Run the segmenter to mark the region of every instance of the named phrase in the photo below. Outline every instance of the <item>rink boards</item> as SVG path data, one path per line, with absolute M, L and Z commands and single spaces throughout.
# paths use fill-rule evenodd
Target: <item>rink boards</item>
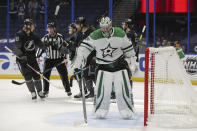
M 23 78 L 21 75 L 16 63 L 15 60 L 16 59 L 15 56 L 10 53 L 6 52 L 2 53 L 0 53 L 0 79 L 19 79 Z M 186 71 L 191 79 L 192 84 L 197 85 L 197 54 L 186 54 L 184 59 L 183 60 L 184 66 L 186 70 Z M 143 82 L 144 80 L 144 72 L 145 68 L 144 67 L 145 59 L 144 54 L 139 54 L 139 63 L 138 70 L 132 79 L 134 81 Z M 58 79 L 60 78 L 58 74 L 56 69 L 54 68 L 52 72 L 51 79 Z M 44 63 L 44 57 L 45 56 L 41 57 L 41 61 L 40 65 L 41 71 L 42 71 Z M 68 65 L 68 69 L 69 75 L 70 77 L 72 75 L 72 71 L 71 73 Z

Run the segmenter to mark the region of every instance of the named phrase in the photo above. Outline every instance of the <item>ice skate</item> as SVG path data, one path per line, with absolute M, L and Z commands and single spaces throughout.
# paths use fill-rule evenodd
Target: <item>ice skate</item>
M 72 92 L 70 91 L 66 93 L 68 94 L 66 95 L 71 96 L 72 94 Z
M 32 98 L 32 100 L 36 100 L 37 98 L 36 92 L 31 92 Z
M 82 97 L 82 93 L 80 92 L 73 97 L 75 98 L 81 98 Z
M 43 91 L 43 94 L 46 96 L 44 97 L 48 97 L 49 91 Z
M 39 93 L 38 91 L 38 95 L 41 99 L 45 98 L 45 96 L 41 90 Z

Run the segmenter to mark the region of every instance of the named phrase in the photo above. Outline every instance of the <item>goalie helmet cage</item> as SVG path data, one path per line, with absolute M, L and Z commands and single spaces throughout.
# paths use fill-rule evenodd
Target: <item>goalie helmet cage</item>
M 193 89 L 190 79 L 185 70 L 181 61 L 178 56 L 176 51 L 174 47 L 152 48 L 151 46 L 150 48 L 146 48 L 145 53 L 145 81 L 144 86 L 145 84 L 144 97 L 144 126 L 170 127 L 171 128 L 190 128 L 197 127 L 197 93 Z M 150 62 L 150 67 L 149 65 Z

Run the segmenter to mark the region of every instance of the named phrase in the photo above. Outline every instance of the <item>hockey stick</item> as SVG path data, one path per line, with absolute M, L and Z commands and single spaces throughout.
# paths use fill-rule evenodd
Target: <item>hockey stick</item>
M 63 62 L 59 63 L 53 67 L 48 69 L 45 71 L 40 74 L 43 74 L 49 71 L 53 68 L 58 66 L 64 63 L 65 63 L 65 61 L 61 61 Z M 10 81 L 14 84 L 18 85 L 22 85 L 22 84 L 26 83 L 26 81 L 22 82 L 18 82 L 14 80 Z
M 74 126 L 78 127 L 79 126 L 83 126 L 87 125 L 87 117 L 86 106 L 85 93 L 84 88 L 85 82 L 84 84 L 83 70 L 79 72 L 81 72 L 82 85 L 80 84 L 78 85 L 82 87 L 80 87 L 82 90 L 82 96 L 83 110 L 84 120 L 82 121 L 78 121 L 74 122 Z M 76 74 L 76 78 L 79 84 L 79 74 L 80 73 Z
M 142 30 L 142 32 L 140 36 L 139 41 L 141 41 L 143 36 L 143 34 L 146 28 L 145 24 Z
M 26 83 L 26 81 L 22 82 L 18 82 L 14 80 L 10 81 L 14 84 L 18 85 L 22 85 L 22 84 Z
M 146 46 L 146 45 L 139 43 L 142 41 L 143 35 L 145 31 L 146 27 L 146 26 L 145 24 L 142 30 L 142 32 L 139 38 L 139 40 L 137 44 L 142 46 Z
M 64 63 L 65 63 L 64 59 L 63 61 L 55 65 L 55 66 L 48 69 L 41 73 L 42 74 L 43 74 L 51 70 L 55 67 L 57 67 Z
M 31 66 L 27 63 L 27 66 L 30 68 L 36 73 L 43 77 L 43 79 L 44 79 L 52 85 L 57 88 L 61 88 L 55 85 L 51 82 L 44 76 L 38 71 L 36 70 Z M 5 47 L 9 52 L 13 54 L 18 58 L 20 59 L 20 57 L 15 54 L 14 53 L 13 51 L 6 46 Z
M 61 5 L 57 5 L 55 11 L 54 15 L 57 16 L 59 12 L 60 6 Z

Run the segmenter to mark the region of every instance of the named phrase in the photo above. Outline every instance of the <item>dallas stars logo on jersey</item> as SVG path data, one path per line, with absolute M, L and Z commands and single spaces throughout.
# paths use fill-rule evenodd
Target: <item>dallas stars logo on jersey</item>
M 112 55 L 115 50 L 119 48 L 112 48 L 110 44 L 110 42 L 107 47 L 103 49 L 100 50 L 104 52 L 103 53 L 102 55 L 104 59 L 107 55 L 108 56 L 114 57 Z

